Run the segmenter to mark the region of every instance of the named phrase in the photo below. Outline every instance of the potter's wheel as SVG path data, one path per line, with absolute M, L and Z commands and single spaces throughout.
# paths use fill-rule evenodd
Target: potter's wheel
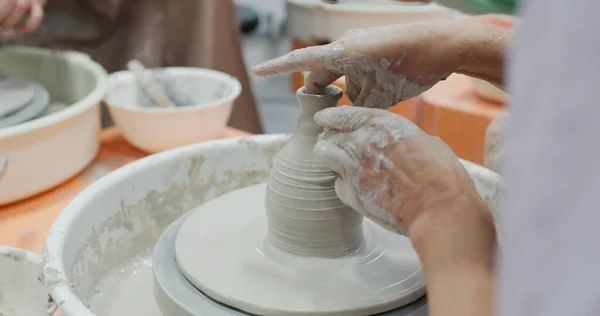
M 313 117 L 319 110 L 336 105 L 343 94 L 340 88 L 329 85 L 321 95 L 308 94 L 301 88 L 297 94 L 301 109 L 294 134 L 274 159 L 267 183 L 254 185 L 225 194 L 199 206 L 172 232 L 172 236 L 160 237 L 168 240 L 159 243 L 175 249 L 174 254 L 161 256 L 166 250 L 157 248 L 153 260 L 156 284 L 156 300 L 163 313 L 169 315 L 214 315 L 205 310 L 224 307 L 202 298 L 209 297 L 232 308 L 253 315 L 325 316 L 365 316 L 389 312 L 393 315 L 405 315 L 394 310 L 413 302 L 425 294 L 425 284 L 418 257 L 408 238 L 390 231 L 364 218 L 340 200 L 335 189 L 336 174 L 315 160 L 313 149 L 320 133 L 323 129 L 315 124 Z
M 296 258 L 270 246 L 265 238 L 267 222 L 264 212 L 264 198 L 266 183 L 231 192 L 202 205 L 169 227 L 155 246 L 153 257 L 155 280 L 155 297 L 164 315 L 366 315 L 380 313 L 391 316 L 416 315 L 427 315 L 425 299 L 419 299 L 425 292 L 419 263 L 409 241 L 404 237 L 391 233 L 367 220 L 364 225 L 367 242 L 358 252 L 344 257 L 332 259 Z M 231 303 L 232 297 L 245 307 L 249 314 L 216 302 L 221 301 Z M 398 269 L 393 278 L 381 278 L 383 269 Z M 194 238 L 193 249 L 187 249 L 185 239 Z M 246 209 L 230 208 L 231 204 L 247 205 Z M 372 305 L 379 305 L 375 312 L 364 314 L 366 309 L 374 310 Z M 200 256 L 186 255 L 192 252 L 201 252 Z M 189 269 L 200 265 L 203 269 Z M 380 302 L 373 302 L 374 297 L 379 298 Z M 223 238 L 228 235 L 240 237 Z
M 0 75 L 0 128 L 19 124 L 38 117 L 44 113 L 49 104 L 49 93 L 44 87 L 36 83 L 27 81 L 19 78 Z

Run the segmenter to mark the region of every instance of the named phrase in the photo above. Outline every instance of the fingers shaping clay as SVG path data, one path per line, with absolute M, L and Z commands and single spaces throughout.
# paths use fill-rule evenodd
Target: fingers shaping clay
M 301 89 L 296 93 L 302 109 L 295 132 L 276 158 L 267 184 L 255 185 L 226 194 L 196 208 L 179 230 L 175 244 L 175 257 L 181 272 L 194 286 L 215 300 L 244 312 L 257 315 L 323 315 L 366 316 L 390 311 L 412 302 L 425 294 L 424 282 L 418 258 L 408 239 L 385 229 L 364 218 L 339 200 L 334 189 L 336 174 L 317 163 L 313 155 L 313 148 L 322 129 L 314 123 L 313 116 L 319 110 L 337 105 L 342 93 L 338 87 L 329 86 L 323 95 L 308 95 Z

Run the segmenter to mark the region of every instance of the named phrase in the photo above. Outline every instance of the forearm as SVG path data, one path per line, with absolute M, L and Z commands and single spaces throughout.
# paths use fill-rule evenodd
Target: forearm
M 494 261 L 496 242 L 494 225 L 489 211 L 483 202 L 478 201 L 474 203 L 469 202 L 454 204 L 442 210 L 430 212 L 419 218 L 411 227 L 409 234 L 421 261 L 427 285 L 431 316 L 488 316 L 493 314 L 493 293 Z
M 474 18 L 465 20 L 460 22 L 463 26 L 463 32 L 456 34 L 462 47 L 458 56 L 456 72 L 488 81 L 497 86 L 502 87 L 504 82 L 504 64 L 506 55 L 513 38 L 513 30 L 501 28 L 483 20 Z
M 489 316 L 493 315 L 494 304 L 493 303 L 493 270 L 490 266 L 471 264 L 466 264 L 462 267 L 448 268 L 437 274 L 430 273 L 426 276 L 430 316 Z

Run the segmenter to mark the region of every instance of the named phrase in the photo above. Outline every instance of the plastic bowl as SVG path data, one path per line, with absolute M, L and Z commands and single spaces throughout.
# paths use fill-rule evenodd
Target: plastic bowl
M 17 125 L 0 128 L 0 156 L 7 157 L 10 161 L 0 182 L 0 205 L 11 203 L 40 193 L 57 185 L 74 176 L 88 166 L 96 156 L 100 145 L 100 110 L 99 105 L 104 97 L 107 89 L 107 74 L 104 68 L 95 62 L 87 55 L 76 52 L 14 46 L 0 49 L 0 72 L 9 75 L 37 82 L 45 87 L 51 95 L 51 101 L 62 102 L 68 105 L 64 109 Z
M 139 88 L 133 74 L 128 71 L 117 72 L 109 75 L 109 91 L 105 100 L 112 118 L 126 139 L 134 146 L 146 152 L 152 153 L 213 139 L 223 132 L 231 113 L 234 100 L 241 94 L 241 84 L 237 79 L 227 74 L 209 69 L 181 67 L 151 69 L 153 75 L 164 80 L 179 99 L 188 101 L 185 105 L 171 108 L 147 106 L 145 98 Z

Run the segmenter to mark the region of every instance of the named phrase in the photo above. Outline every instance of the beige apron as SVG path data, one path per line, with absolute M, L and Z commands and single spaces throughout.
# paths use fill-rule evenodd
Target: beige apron
M 243 90 L 235 105 L 229 124 L 234 127 L 254 133 L 261 133 L 261 127 L 241 52 L 240 34 L 234 5 L 231 0 L 48 0 L 45 10 L 45 19 L 40 27 L 35 33 L 11 41 L 16 44 L 81 51 L 90 55 L 110 72 L 124 69 L 128 61 L 135 58 L 141 61 L 149 67 L 188 66 L 210 68 L 228 73 L 238 78 L 242 82 Z

